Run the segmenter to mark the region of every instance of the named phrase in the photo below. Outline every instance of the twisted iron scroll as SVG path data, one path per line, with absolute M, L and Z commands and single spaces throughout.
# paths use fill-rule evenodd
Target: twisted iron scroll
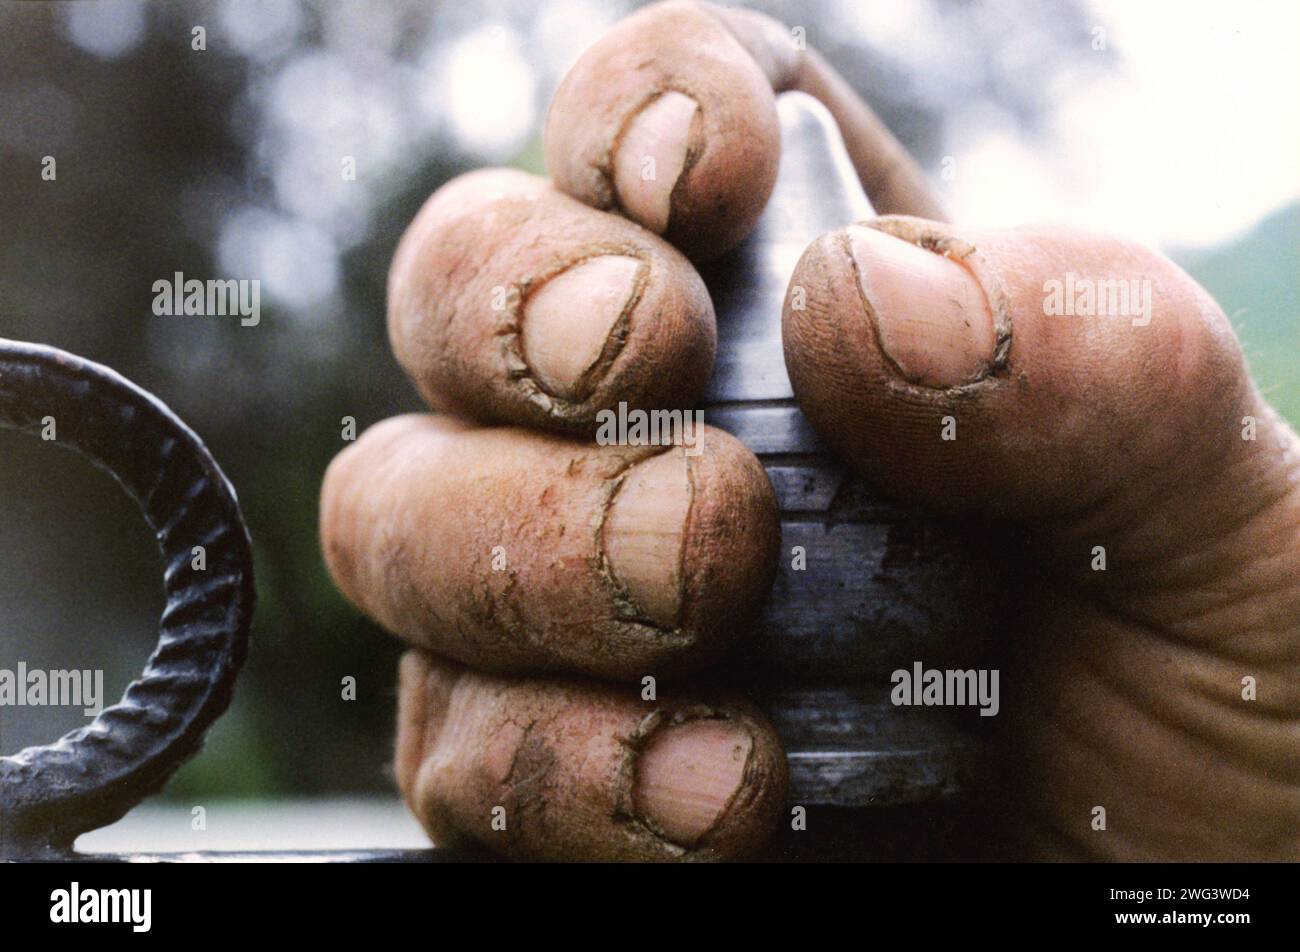
M 55 743 L 0 758 L 0 857 L 38 857 L 66 853 L 78 835 L 115 821 L 146 796 L 160 789 L 182 762 L 198 750 L 208 726 L 227 708 L 245 654 L 255 599 L 251 545 L 234 490 L 199 438 L 159 400 L 104 366 L 49 347 L 0 339 L 0 426 L 37 433 L 52 416 L 58 445 L 76 449 L 114 477 L 137 503 L 161 545 L 166 603 L 160 622 L 159 641 L 140 678 L 129 685 L 119 703 L 102 711 L 89 726 L 69 733 Z M 192 568 L 195 545 L 205 548 L 205 570 Z

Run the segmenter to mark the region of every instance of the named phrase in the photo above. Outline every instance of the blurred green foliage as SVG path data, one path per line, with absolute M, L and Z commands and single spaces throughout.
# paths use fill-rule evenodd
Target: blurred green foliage
M 1270 403 L 1294 425 L 1300 428 L 1300 202 L 1277 211 L 1241 237 L 1207 252 L 1175 254 L 1173 258 L 1211 292 L 1231 321 L 1241 341 L 1255 381 Z

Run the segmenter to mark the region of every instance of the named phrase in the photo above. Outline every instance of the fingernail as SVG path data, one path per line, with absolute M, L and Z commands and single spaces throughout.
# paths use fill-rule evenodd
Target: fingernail
M 699 106 L 695 100 L 681 93 L 670 91 L 653 100 L 633 119 L 622 135 L 614 161 L 614 185 L 624 212 L 650 230 L 661 234 L 667 229 L 671 208 L 671 194 L 682 172 L 687 156 L 691 126 Z
M 691 498 L 691 492 L 686 457 L 680 449 L 674 448 L 634 465 L 626 474 L 610 505 L 603 528 L 603 546 L 609 569 L 626 592 L 638 614 L 659 627 L 672 628 L 676 626 L 681 602 L 683 543 Z
M 638 761 L 635 795 L 639 814 L 672 841 L 684 847 L 691 847 L 716 824 L 743 783 L 746 765 L 754 739 L 743 729 L 723 720 L 694 720 L 668 727 L 651 736 Z
M 521 344 L 525 360 L 536 378 L 549 393 L 565 399 L 583 399 L 592 382 L 590 378 L 600 361 L 612 331 L 633 295 L 641 262 L 636 258 L 620 255 L 603 255 L 585 260 L 552 277 L 530 294 L 524 306 L 521 334 Z
M 876 321 L 881 346 L 906 380 L 928 386 L 953 387 L 979 378 L 993 360 L 996 340 L 993 318 L 986 295 L 972 274 L 958 262 L 876 229 L 854 226 L 848 230 L 851 252 L 856 263 L 861 289 Z

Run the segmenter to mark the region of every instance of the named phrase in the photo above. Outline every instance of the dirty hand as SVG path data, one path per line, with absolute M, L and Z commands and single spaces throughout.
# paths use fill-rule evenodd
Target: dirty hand
M 841 457 L 899 500 L 975 517 L 1018 541 L 1025 584 L 1005 636 L 1016 657 L 1002 681 L 1008 778 L 1025 855 L 1048 857 L 1294 859 L 1300 849 L 1300 441 L 1253 388 L 1227 319 L 1202 288 L 1158 254 L 1119 240 L 1051 226 L 985 232 L 948 225 L 899 145 L 814 52 L 798 50 L 774 20 L 693 2 L 645 7 L 588 50 L 559 89 L 545 128 L 549 181 L 506 169 L 470 173 L 432 196 L 401 241 L 389 280 L 389 332 L 396 355 L 436 414 L 399 417 L 373 427 L 330 466 L 322 493 L 322 542 L 335 582 L 362 610 L 416 647 L 402 661 L 396 775 L 409 805 L 438 844 L 472 841 L 520 858 L 683 859 L 740 857 L 758 849 L 786 811 L 785 759 L 771 727 L 741 699 L 707 692 L 648 700 L 644 680 L 700 671 L 746 634 L 773 578 L 779 540 L 775 496 L 756 458 L 724 432 L 706 430 L 701 452 L 594 442 L 600 409 L 690 407 L 710 373 L 716 340 L 710 299 L 692 264 L 743 239 L 771 194 L 780 148 L 773 92 L 803 88 L 831 107 L 876 209 L 891 215 L 825 235 L 806 251 L 791 281 L 801 301 L 784 312 L 786 363 L 803 411 Z M 1089 315 L 1076 292 L 1131 287 L 1130 313 Z M 1107 832 L 1094 830 L 1095 805 L 1107 807 Z

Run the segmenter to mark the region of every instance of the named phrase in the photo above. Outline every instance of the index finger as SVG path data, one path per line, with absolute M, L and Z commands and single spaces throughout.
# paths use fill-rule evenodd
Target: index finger
M 840 126 L 857 172 L 877 210 L 943 219 L 943 210 L 911 157 L 849 85 L 815 51 L 805 49 L 781 23 L 757 13 L 684 0 L 671 0 L 644 8 L 616 25 L 581 57 L 558 88 L 545 124 L 546 164 L 558 188 L 594 207 L 619 212 L 661 235 L 697 261 L 718 255 L 748 236 L 763 210 L 775 184 L 781 148 L 774 94 L 787 90 L 803 90 L 823 101 Z

